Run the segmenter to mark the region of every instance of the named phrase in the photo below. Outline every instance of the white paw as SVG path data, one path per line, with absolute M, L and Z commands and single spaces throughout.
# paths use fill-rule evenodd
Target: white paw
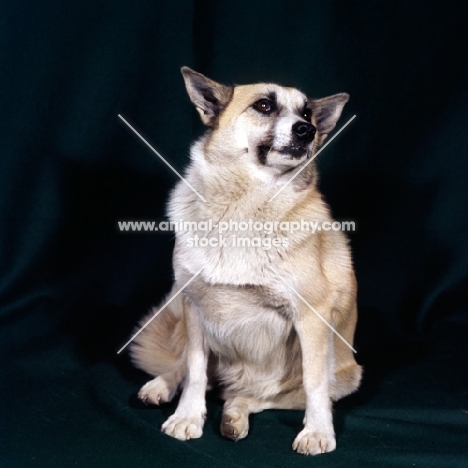
M 169 385 L 163 377 L 160 376 L 150 381 L 142 387 L 138 394 L 138 398 L 145 404 L 150 404 L 159 405 L 159 404 L 171 401 L 175 393 L 177 388 Z
M 294 441 L 292 447 L 294 450 L 301 454 L 308 455 L 314 455 L 333 451 L 336 447 L 336 441 L 333 433 L 326 433 L 318 431 L 314 431 L 305 427 L 298 435 Z
M 180 416 L 176 413 L 168 418 L 161 428 L 163 432 L 172 437 L 182 440 L 192 439 L 201 437 L 203 432 L 204 418 L 202 415 L 198 416 L 192 416 L 188 417 L 184 416 Z

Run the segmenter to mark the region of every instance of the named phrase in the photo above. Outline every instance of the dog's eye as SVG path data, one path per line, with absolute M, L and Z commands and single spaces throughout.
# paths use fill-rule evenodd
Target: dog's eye
M 310 109 L 306 108 L 305 108 L 302 114 L 302 116 L 306 121 L 310 122 L 311 120 L 312 113 Z
M 253 105 L 254 109 L 261 113 L 265 114 L 269 114 L 274 111 L 274 105 L 270 100 L 266 99 L 262 99 L 258 101 Z

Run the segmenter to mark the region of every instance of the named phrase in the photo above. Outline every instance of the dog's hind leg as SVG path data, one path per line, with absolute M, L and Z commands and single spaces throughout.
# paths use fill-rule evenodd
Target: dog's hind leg
M 356 363 L 352 363 L 345 367 L 340 369 L 335 373 L 335 377 L 334 381 L 331 386 L 331 398 L 334 402 L 356 391 L 359 386 L 361 380 L 362 374 L 362 367 Z
M 158 405 L 172 400 L 185 378 L 186 374 L 186 365 L 185 360 L 183 357 L 172 369 L 158 376 L 145 384 L 140 390 L 137 397 L 144 403 Z
M 172 300 L 166 309 L 160 312 L 162 305 L 150 311 L 141 321 L 134 339 L 129 348 L 131 359 L 136 366 L 155 377 L 140 389 L 138 396 L 145 404 L 158 404 L 171 401 L 184 380 L 186 375 L 186 330 L 181 296 L 174 296 L 175 288 L 162 303 L 167 303 L 168 298 Z
M 356 391 L 360 383 L 362 375 L 362 367 L 356 363 L 354 354 L 350 348 L 336 336 L 334 337 L 335 345 L 335 355 L 336 361 L 334 373 L 334 377 L 331 382 L 330 391 L 330 396 L 334 402 Z M 357 315 L 357 308 L 355 303 L 347 316 L 347 322 L 340 324 L 339 329 L 340 333 L 348 343 L 353 343 L 354 333 Z

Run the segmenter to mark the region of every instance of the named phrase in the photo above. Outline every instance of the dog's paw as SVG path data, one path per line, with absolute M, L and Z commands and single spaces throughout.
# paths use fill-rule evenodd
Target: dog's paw
M 169 436 L 182 440 L 187 440 L 201 437 L 203 432 L 204 418 L 203 416 L 193 416 L 189 417 L 181 416 L 175 414 L 168 418 L 162 426 L 161 430 Z
M 171 385 L 162 377 L 160 376 L 150 381 L 141 388 L 138 394 L 138 398 L 145 404 L 147 405 L 151 404 L 156 405 L 167 402 L 171 401 L 177 389 L 177 386 Z
M 236 411 L 232 411 L 234 412 L 224 413 L 222 417 L 221 428 L 220 428 L 222 435 L 235 441 L 237 441 L 246 437 L 248 433 L 249 427 L 248 415 L 244 413 Z
M 296 451 L 301 454 L 308 455 L 314 455 L 333 451 L 336 447 L 336 441 L 333 433 L 329 434 L 304 428 L 298 435 L 294 441 L 292 447 Z

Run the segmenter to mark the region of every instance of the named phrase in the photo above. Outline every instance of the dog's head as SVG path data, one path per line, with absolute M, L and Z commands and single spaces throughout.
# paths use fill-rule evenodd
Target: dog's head
M 217 149 L 217 155 L 231 158 L 248 154 L 248 161 L 262 168 L 269 169 L 272 174 L 281 174 L 302 164 L 315 153 L 326 137 L 334 128 L 345 104 L 349 98 L 349 94 L 343 93 L 320 99 L 309 99 L 297 89 L 284 87 L 274 84 L 263 83 L 230 87 L 215 82 L 187 67 L 183 67 L 182 72 L 189 96 L 205 124 L 214 128 L 210 140 Z

